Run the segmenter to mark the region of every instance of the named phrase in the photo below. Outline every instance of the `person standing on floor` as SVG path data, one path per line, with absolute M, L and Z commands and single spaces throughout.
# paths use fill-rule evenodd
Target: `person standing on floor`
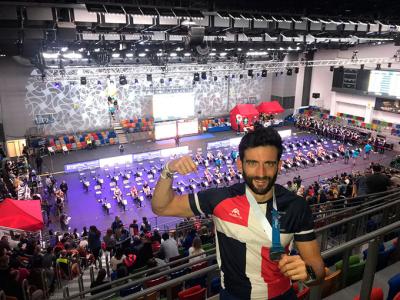
M 195 215 L 212 215 L 216 230 L 217 258 L 221 273 L 222 290 L 220 294 L 220 300 L 270 299 L 281 300 L 298 299 L 290 283 L 298 280 L 307 282 L 307 285 L 320 283 L 325 276 L 324 265 L 314 231 L 311 211 L 306 201 L 290 192 L 282 186 L 274 183 L 282 166 L 281 157 L 283 150 L 281 137 L 273 127 L 257 128 L 243 137 L 239 146 L 238 170 L 243 174 L 244 183 L 240 183 L 226 187 L 206 190 L 189 194 L 178 195 L 172 190 L 173 175 L 177 173 L 184 175 L 194 172 L 198 169 L 189 155 L 170 161 L 164 166 L 154 192 L 152 203 L 153 212 L 159 215 L 170 216 L 191 217 Z M 300 254 L 288 256 L 289 246 L 293 239 Z

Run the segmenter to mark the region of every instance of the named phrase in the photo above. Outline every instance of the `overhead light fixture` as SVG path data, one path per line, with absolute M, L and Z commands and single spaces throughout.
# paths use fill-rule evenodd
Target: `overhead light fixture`
M 159 52 L 157 53 L 156 54 L 157 57 L 160 57 L 164 54 Z
M 129 58 L 132 58 L 133 57 L 133 53 L 126 53 L 126 55 L 125 56 Z
M 95 47 L 94 52 L 100 52 L 100 48 L 96 48 Z
M 177 53 L 170 53 L 170 57 L 176 57 L 177 55 Z
M 126 77 L 123 75 L 122 74 L 119 78 L 119 83 L 122 85 L 126 85 L 127 83 Z
M 63 57 L 69 59 L 78 59 L 82 58 L 82 54 L 73 52 L 69 53 L 67 53 L 63 54 Z
M 185 55 L 183 56 L 187 57 L 191 56 L 191 53 L 187 53 L 189 52 L 183 54 Z
M 213 52 L 208 54 L 210 55 L 208 56 L 215 56 L 217 54 Z
M 225 52 L 221 52 L 219 55 L 222 57 L 226 56 L 228 54 Z
M 54 59 L 59 57 L 59 53 L 58 52 L 56 53 L 52 53 L 44 52 L 43 54 L 42 52 L 43 58 L 48 59 Z
M 112 57 L 115 58 L 119 58 L 120 56 L 120 54 L 118 53 L 112 53 Z
M 62 46 L 61 51 L 64 52 L 68 51 L 68 47 L 63 47 Z
M 141 57 L 145 57 L 146 55 L 146 53 L 139 53 L 138 56 Z

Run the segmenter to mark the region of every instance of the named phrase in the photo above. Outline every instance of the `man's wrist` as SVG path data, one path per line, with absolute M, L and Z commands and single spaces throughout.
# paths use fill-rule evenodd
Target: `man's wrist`
M 163 179 L 173 179 L 174 172 L 172 172 L 169 168 L 169 162 L 167 162 L 163 168 L 161 172 L 160 177 Z

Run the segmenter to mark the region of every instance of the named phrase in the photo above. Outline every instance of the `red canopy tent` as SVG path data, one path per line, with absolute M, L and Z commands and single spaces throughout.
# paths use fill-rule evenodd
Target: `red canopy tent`
M 259 113 L 253 104 L 238 104 L 231 110 L 230 115 L 231 127 L 236 130 L 238 129 L 237 121 L 240 120 L 240 127 L 241 131 L 243 131 L 244 123 L 245 118 L 247 118 L 248 122 L 246 126 L 251 126 L 254 122 L 254 120 L 258 118 Z
M 257 106 L 257 110 L 261 113 L 270 114 L 276 114 L 283 113 L 284 111 L 284 110 L 278 101 L 272 101 L 270 102 L 263 102 Z
M 7 198 L 2 202 L 0 204 L 0 227 L 5 227 L 9 228 L 22 230 L 27 231 L 37 231 L 42 229 L 44 224 L 42 215 L 41 208 L 40 200 L 15 200 Z

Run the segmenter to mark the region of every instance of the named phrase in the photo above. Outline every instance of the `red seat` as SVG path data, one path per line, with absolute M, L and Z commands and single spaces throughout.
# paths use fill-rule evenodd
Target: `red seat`
M 178 293 L 179 300 L 201 300 L 206 299 L 206 289 L 201 287 L 200 285 L 196 285 L 196 286 L 190 288 L 182 291 Z
M 207 267 L 208 265 L 208 261 L 204 261 L 204 262 L 199 263 L 192 266 L 191 268 L 191 272 L 194 272 L 202 269 Z
M 152 287 L 158 285 L 167 281 L 167 277 L 165 276 L 164 276 L 151 280 L 146 281 L 145 284 L 146 288 Z
M 394 296 L 393 300 L 400 300 L 400 292 L 398 293 L 397 293 L 395 297 Z
M 380 288 L 373 288 L 370 295 L 370 300 L 383 300 L 384 296 L 383 290 Z M 360 294 L 353 299 L 354 300 L 360 300 Z

